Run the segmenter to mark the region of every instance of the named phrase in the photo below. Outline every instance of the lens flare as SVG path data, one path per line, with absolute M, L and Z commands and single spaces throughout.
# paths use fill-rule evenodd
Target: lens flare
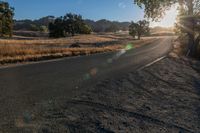
M 91 69 L 90 73 L 93 77 L 94 76 L 97 74 L 98 70 L 97 68 L 92 68 L 94 69 Z
M 86 73 L 88 74 L 85 74 L 83 79 L 85 80 L 89 80 L 90 78 L 90 74 Z
M 134 45 L 130 43 L 128 43 L 125 47 L 115 54 L 113 57 L 106 60 L 105 63 L 102 64 L 102 67 L 106 67 L 110 64 L 119 59 L 122 55 L 126 53 L 126 51 L 128 51 L 134 48 Z M 84 80 L 88 80 L 95 76 L 95 74 L 96 76 L 100 68 L 93 68 L 89 70 L 89 72 L 84 75 L 82 79 Z
M 125 50 L 127 51 L 133 49 L 133 44 L 130 43 L 126 45 Z

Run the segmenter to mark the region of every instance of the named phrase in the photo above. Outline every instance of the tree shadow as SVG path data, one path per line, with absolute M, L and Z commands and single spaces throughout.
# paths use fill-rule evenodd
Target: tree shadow
M 194 81 L 194 88 L 195 88 L 197 92 L 199 97 L 200 97 L 200 79 L 195 78 Z M 197 112 L 198 118 L 198 125 L 200 125 L 200 104 L 198 103 L 194 106 L 199 105 L 197 106 L 195 111 Z

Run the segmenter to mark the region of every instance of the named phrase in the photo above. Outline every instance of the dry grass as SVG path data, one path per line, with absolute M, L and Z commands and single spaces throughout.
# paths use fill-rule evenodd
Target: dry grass
M 14 47 L 2 46 L 4 47 L 0 47 L 0 54 L 1 52 L 0 59 L 0 63 L 2 64 L 13 63 L 29 61 L 36 61 L 48 59 L 53 59 L 63 57 L 71 56 L 86 55 L 97 53 L 106 52 L 117 50 L 121 49 L 123 47 L 119 46 L 110 46 L 99 48 L 52 48 L 48 49 L 30 48 L 18 47 Z
M 28 45 L 26 44 L 31 45 L 69 45 L 75 43 L 82 43 L 84 44 L 95 43 L 93 42 L 97 43 L 104 42 L 113 41 L 115 40 L 107 37 L 103 37 L 99 35 L 100 36 L 96 35 L 80 35 L 78 36 L 64 38 L 56 39 L 42 38 L 44 39 L 37 38 L 39 39 L 35 38 L 30 38 L 29 40 L 29 38 L 21 40 L 13 39 L 14 40 L 10 39 L 11 40 L 7 39 L 4 39 L 0 40 L 0 44 L 18 44 L 23 45 L 21 44 Z
M 83 55 L 87 55 L 97 53 L 114 51 L 119 50 L 124 48 L 127 43 L 134 43 L 135 48 L 136 47 L 143 44 L 155 40 L 151 38 L 144 39 L 139 41 L 126 36 L 112 35 L 80 35 L 82 36 L 77 36 L 73 37 L 58 39 L 45 39 L 23 40 L 0 40 L 0 64 L 16 63 L 18 62 L 37 61 L 42 60 L 53 59 L 63 57 L 74 56 Z M 69 48 L 69 46 L 74 43 L 78 43 L 82 47 L 80 48 Z M 99 43 L 103 45 L 101 46 L 96 47 L 95 44 Z

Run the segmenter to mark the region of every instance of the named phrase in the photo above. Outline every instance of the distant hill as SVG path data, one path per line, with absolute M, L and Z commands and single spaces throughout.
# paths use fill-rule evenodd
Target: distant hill
M 43 31 L 43 32 L 47 31 L 48 27 L 48 25 L 49 23 L 54 21 L 55 17 L 53 16 L 48 16 L 41 18 L 37 20 L 27 20 L 29 19 L 23 20 L 14 20 L 14 30 L 17 31 L 21 30 L 22 31 Z
M 35 31 L 36 33 L 37 34 L 33 36 L 37 36 L 39 34 L 36 32 L 48 33 L 48 27 L 49 23 L 54 21 L 56 17 L 52 16 L 45 16 L 47 17 L 43 17 L 37 20 L 15 20 L 14 23 L 14 28 L 15 34 L 21 35 L 25 35 L 30 36 L 26 33 L 31 33 L 30 35 L 33 35 Z M 99 21 L 95 21 L 88 19 L 86 19 L 84 20 L 87 25 L 91 27 L 93 32 L 109 32 L 124 31 L 128 31 L 129 29 L 130 22 L 124 22 L 112 21 L 104 19 L 98 20 Z M 157 27 L 150 28 L 151 35 L 153 36 L 172 35 L 174 34 L 173 28 L 170 28 L 160 27 L 159 26 Z M 28 31 L 30 32 L 25 32 Z
M 110 21 L 105 19 L 97 20 L 99 21 L 87 20 L 89 19 L 85 20 L 85 23 L 91 27 L 94 32 L 114 32 L 122 30 L 123 31 L 127 31 L 129 28 L 130 22 L 126 22 Z
M 169 36 L 170 35 L 174 35 L 175 33 L 174 34 L 174 29 L 175 28 L 171 27 L 166 28 L 168 27 L 162 27 L 158 26 L 156 27 L 150 28 L 151 35 L 154 36 L 161 36 L 168 35 Z
M 42 18 L 41 18 L 37 20 L 15 20 L 14 23 L 14 30 L 17 31 L 47 31 L 49 23 L 54 21 L 55 19 L 55 17 L 53 16 L 47 16 Z M 85 23 L 88 25 L 92 28 L 93 32 L 115 32 L 120 30 L 125 31 L 127 31 L 130 24 L 129 22 L 123 22 L 111 21 L 104 19 L 96 21 L 91 20 L 87 19 L 86 18 Z

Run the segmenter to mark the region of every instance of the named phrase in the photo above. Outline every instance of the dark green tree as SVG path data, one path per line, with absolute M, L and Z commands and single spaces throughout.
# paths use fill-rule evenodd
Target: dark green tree
M 55 21 L 49 24 L 49 37 L 57 38 L 61 37 L 65 37 L 66 35 L 63 22 L 63 18 L 61 17 L 57 18 L 56 17 Z
M 10 7 L 9 4 L 9 3 L 2 1 L 0 1 L 0 37 L 6 37 L 4 36 L 8 37 L 6 36 L 12 37 L 13 29 L 13 20 L 14 12 L 14 8 Z
M 92 30 L 91 27 L 85 24 L 81 26 L 80 30 L 80 34 L 91 34 Z
M 141 36 L 144 35 L 148 35 L 150 30 L 149 26 L 149 22 L 145 20 L 141 20 L 136 23 L 132 22 L 131 21 L 131 25 L 129 27 L 129 34 L 135 38 L 136 35 L 140 41 Z
M 76 32 L 77 32 L 79 27 L 77 27 L 78 23 L 77 20 L 80 21 L 77 19 L 82 19 L 78 17 L 80 17 L 80 16 L 69 13 L 68 15 L 67 13 L 64 17 L 63 22 L 64 28 L 67 33 L 72 35 L 73 36 L 74 36 Z
M 64 36 L 69 35 L 74 36 L 76 34 L 90 34 L 92 30 L 91 29 L 88 25 L 85 24 L 84 20 L 83 20 L 81 15 L 71 14 L 73 13 L 69 13 L 67 14 L 63 17 L 57 18 L 54 22 L 49 24 L 49 28 L 50 34 L 49 32 L 50 37 L 66 37 Z
M 138 25 L 132 21 L 129 27 L 129 35 L 131 35 L 134 39 L 137 34 L 137 27 Z

